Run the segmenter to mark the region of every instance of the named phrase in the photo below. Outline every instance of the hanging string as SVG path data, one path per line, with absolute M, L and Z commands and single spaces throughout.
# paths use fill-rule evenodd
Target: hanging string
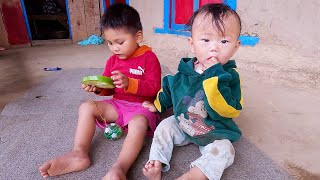
M 103 117 L 97 104 L 91 97 L 89 92 L 86 93 L 86 94 L 88 98 L 89 100 L 90 98 L 90 100 L 96 107 L 99 115 L 102 120 L 104 121 L 105 125 L 107 125 L 107 122 L 105 118 Z

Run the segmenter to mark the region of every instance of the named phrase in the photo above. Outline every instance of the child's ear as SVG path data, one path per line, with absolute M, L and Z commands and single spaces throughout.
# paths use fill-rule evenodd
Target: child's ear
M 137 32 L 136 35 L 136 41 L 138 44 L 142 42 L 143 40 L 143 32 L 141 30 Z
M 235 47 L 235 51 L 237 51 L 240 46 L 241 43 L 240 40 L 238 40 Z
M 195 50 L 194 49 L 192 37 L 188 37 L 188 42 L 190 45 L 192 54 L 193 53 L 195 53 Z

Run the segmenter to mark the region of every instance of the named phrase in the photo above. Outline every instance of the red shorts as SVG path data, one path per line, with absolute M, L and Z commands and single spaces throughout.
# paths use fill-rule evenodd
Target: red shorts
M 142 103 L 132 102 L 124 101 L 126 100 L 107 99 L 102 101 L 105 102 L 113 105 L 113 106 L 116 110 L 118 114 L 118 118 L 115 123 L 121 127 L 124 131 L 125 131 L 129 130 L 127 126 L 132 119 L 134 115 L 142 115 L 146 117 L 148 119 L 149 127 L 147 132 L 146 135 L 151 136 L 153 136 L 153 134 L 160 120 L 160 118 L 159 114 L 151 112 L 147 109 L 142 106 Z M 105 122 L 100 121 L 96 119 L 96 125 L 101 128 L 104 129 L 106 125 Z

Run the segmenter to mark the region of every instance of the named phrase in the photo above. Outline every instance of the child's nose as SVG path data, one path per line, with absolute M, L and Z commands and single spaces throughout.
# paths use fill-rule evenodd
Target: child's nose
M 210 51 L 217 51 L 218 49 L 218 43 L 216 42 L 211 42 L 210 45 Z
M 115 46 L 114 49 L 115 52 L 117 52 L 121 49 L 117 46 Z

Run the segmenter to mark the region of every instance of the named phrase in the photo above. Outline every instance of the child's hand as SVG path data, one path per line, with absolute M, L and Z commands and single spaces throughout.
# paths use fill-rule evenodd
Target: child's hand
M 202 70 L 204 71 L 214 65 L 219 63 L 219 61 L 214 57 L 210 57 L 212 58 L 207 59 L 203 64 Z
M 110 73 L 112 74 L 111 78 L 113 79 L 115 87 L 118 88 L 127 88 L 128 86 L 129 80 L 127 76 L 123 75 L 120 71 L 117 70 Z
M 142 106 L 147 109 L 151 112 L 156 112 L 157 111 L 155 106 L 153 106 L 155 105 L 147 101 L 146 101 L 142 103 Z
M 101 88 L 98 88 L 92 85 L 88 85 L 82 84 L 82 89 L 87 92 L 101 92 Z

